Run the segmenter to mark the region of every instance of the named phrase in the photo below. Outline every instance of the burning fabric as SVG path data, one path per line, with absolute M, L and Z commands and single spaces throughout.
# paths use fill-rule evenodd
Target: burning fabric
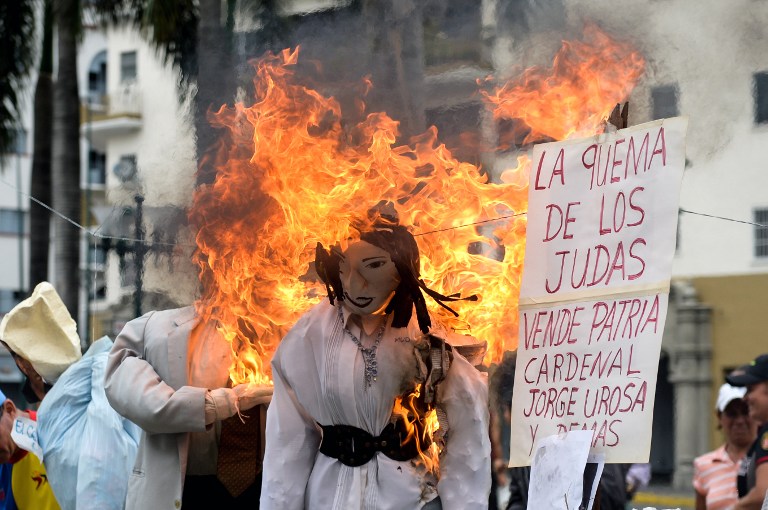
M 318 301 L 323 292 L 311 269 L 315 245 L 348 238 L 351 218 L 371 206 L 371 196 L 395 203 L 402 223 L 411 226 L 422 250 L 421 275 L 428 286 L 442 292 L 452 289 L 471 289 L 479 294 L 477 303 L 455 303 L 461 318 L 444 314 L 442 318 L 450 329 L 469 332 L 489 343 L 484 362 L 500 361 L 504 350 L 515 349 L 518 328 L 517 297 L 524 256 L 529 160 L 520 155 L 517 166 L 501 173 L 502 184 L 492 184 L 477 166 L 458 160 L 440 141 L 434 126 L 405 145 L 397 145 L 398 123 L 383 112 L 366 113 L 363 98 L 357 99 L 355 119 L 365 115 L 363 122 L 348 121 L 337 100 L 303 84 L 297 72 L 299 49 L 266 56 L 256 62 L 254 104 L 236 103 L 211 115 L 211 124 L 225 132 L 214 162 L 217 174 L 215 182 L 196 191 L 189 218 L 197 233 L 197 256 L 203 293 L 195 307 L 203 321 L 215 320 L 238 358 L 230 371 L 233 382 L 270 383 L 269 359 L 289 327 Z M 518 78 L 482 93 L 496 120 L 512 120 L 523 131 L 512 133 L 517 145 L 596 133 L 616 102 L 625 100 L 644 69 L 643 58 L 627 44 L 614 40 L 595 26 L 588 27 L 583 41 L 564 42 L 552 68 L 530 68 Z M 471 252 L 469 246 L 484 246 L 503 255 L 499 260 Z M 465 226 L 485 222 L 485 231 Z M 441 313 L 439 305 L 427 303 L 433 313 Z M 510 135 L 501 133 L 502 146 Z
M 221 325 L 222 334 L 230 341 L 238 361 L 231 371 L 232 381 L 269 382 L 269 361 L 281 338 L 303 313 L 319 302 L 324 290 L 311 268 L 317 242 L 329 245 L 349 236 L 351 220 L 372 206 L 371 196 L 394 203 L 402 223 L 412 228 L 422 250 L 421 277 L 429 287 L 441 293 L 463 288 L 481 292 L 476 302 L 454 304 L 461 318 L 445 313 L 443 319 L 452 330 L 468 331 L 489 343 L 486 361 L 500 358 L 506 341 L 516 337 L 518 315 L 508 297 L 516 294 L 524 251 L 525 217 L 494 224 L 493 239 L 472 228 L 455 228 L 476 221 L 488 221 L 526 208 L 526 185 L 493 184 L 473 165 L 459 161 L 438 141 L 435 127 L 405 145 L 397 146 L 398 124 L 384 113 L 372 113 L 360 124 L 345 124 L 339 102 L 301 84 L 296 71 L 298 53 L 287 51 L 258 61 L 255 104 L 222 108 L 210 121 L 226 133 L 216 159 L 217 176 L 214 183 L 197 189 L 189 218 L 195 230 L 203 294 L 195 307 L 203 320 L 213 319 Z M 468 246 L 483 245 L 495 248 L 505 243 L 503 262 L 469 251 Z M 440 313 L 440 306 L 428 302 L 431 312 Z
M 490 454 L 485 381 L 472 364 L 500 360 L 504 350 L 515 347 L 518 326 L 517 302 L 525 243 L 528 172 L 527 160 L 500 175 L 504 184 L 492 184 L 477 166 L 457 160 L 439 140 L 436 127 L 398 146 L 398 123 L 383 112 L 366 114 L 362 98 L 356 103 L 358 123 L 343 117 L 339 101 L 302 84 L 297 75 L 298 48 L 256 61 L 255 103 L 225 106 L 211 116 L 211 123 L 225 132 L 215 156 L 216 180 L 197 189 L 189 218 L 196 232 L 202 294 L 194 308 L 202 323 L 214 324 L 234 354 L 228 377 L 235 383 L 274 384 L 274 397 L 269 409 L 262 500 L 264 508 L 454 508 L 487 508 Z M 543 71 L 527 72 L 521 79 L 484 96 L 498 118 L 520 121 L 529 137 L 514 136 L 522 144 L 596 131 L 614 103 L 625 99 L 642 67 L 642 59 L 627 57 L 628 50 L 595 29 L 586 44 L 565 45 L 550 78 Z M 626 89 L 607 85 L 600 76 L 587 88 L 581 76 L 564 77 L 562 73 L 592 72 L 600 64 L 617 67 Z M 381 213 L 360 219 L 372 196 L 394 205 L 397 214 Z M 459 288 L 477 293 L 475 301 L 465 301 L 450 293 Z M 469 248 L 483 244 L 500 256 L 491 259 Z M 487 350 L 460 334 L 462 330 L 487 342 Z M 599 106 L 578 97 L 582 91 L 599 97 Z M 607 54 L 592 58 L 590 50 L 612 48 Z M 488 230 L 464 227 L 487 222 Z
M 411 234 L 391 217 L 379 214 L 366 224 L 357 224 L 357 235 L 343 240 L 328 251 L 320 244 L 317 249 L 316 269 L 327 288 L 329 300 L 321 302 L 304 315 L 283 339 L 271 363 L 275 392 L 268 411 L 261 508 L 397 509 L 442 508 L 487 508 L 490 485 L 490 444 L 488 434 L 487 390 L 485 377 L 444 341 L 449 335 L 427 312 L 425 294 L 450 310 L 446 302 L 458 301 L 460 296 L 445 296 L 428 288 L 420 278 L 419 251 Z

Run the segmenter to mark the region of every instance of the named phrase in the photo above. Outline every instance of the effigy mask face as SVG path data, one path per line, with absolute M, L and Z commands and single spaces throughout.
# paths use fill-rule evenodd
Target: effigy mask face
M 358 240 L 350 243 L 342 253 L 339 268 L 339 273 L 344 292 L 343 304 L 351 311 L 360 315 L 367 315 L 381 313 L 387 306 L 400 282 L 400 278 L 396 267 L 390 255 L 387 251 L 365 241 Z

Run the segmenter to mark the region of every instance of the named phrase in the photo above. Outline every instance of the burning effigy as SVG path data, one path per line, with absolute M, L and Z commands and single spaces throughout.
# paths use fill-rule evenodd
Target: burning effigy
M 475 165 L 456 159 L 441 141 L 434 126 L 405 145 L 395 145 L 399 123 L 382 112 L 370 113 L 360 124 L 344 124 L 340 103 L 303 84 L 295 69 L 299 56 L 298 48 L 256 60 L 254 104 L 225 106 L 211 115 L 211 123 L 224 131 L 216 157 L 217 180 L 197 190 L 188 216 L 196 232 L 197 256 L 203 292 L 195 307 L 202 318 L 216 320 L 238 357 L 230 372 L 234 381 L 269 382 L 269 359 L 288 328 L 325 294 L 312 266 L 317 242 L 330 245 L 349 236 L 353 217 L 362 215 L 379 200 L 392 202 L 402 223 L 410 228 L 420 246 L 422 278 L 429 287 L 446 294 L 456 289 L 479 296 L 475 303 L 456 302 L 457 317 L 435 304 L 428 306 L 454 330 L 471 334 L 489 343 L 485 362 L 499 361 L 504 350 L 514 349 L 517 342 L 517 296 L 524 254 L 529 161 L 524 154 L 516 166 L 501 172 L 501 183 L 494 183 Z M 496 119 L 521 119 L 525 133 L 515 135 L 523 145 L 599 131 L 614 104 L 626 98 L 642 72 L 644 61 L 629 45 L 618 42 L 591 25 L 583 42 L 565 42 L 552 68 L 530 68 L 521 77 L 481 92 Z M 475 243 L 503 249 L 501 260 L 469 251 Z M 477 224 L 491 225 L 491 233 L 478 231 Z
M 487 389 L 480 373 L 462 354 L 478 356 L 476 364 L 499 361 L 504 351 L 516 347 L 518 331 L 517 301 L 524 255 L 529 161 L 524 156 L 495 183 L 478 166 L 456 159 L 433 127 L 403 143 L 398 142 L 398 122 L 383 112 L 370 112 L 359 122 L 347 122 L 339 101 L 304 83 L 296 70 L 299 48 L 268 55 L 255 62 L 254 102 L 222 106 L 209 121 L 224 133 L 214 156 L 215 181 L 196 190 L 189 217 L 195 231 L 202 292 L 194 307 L 197 317 L 228 341 L 233 355 L 228 377 L 235 384 L 275 385 L 267 425 L 262 504 L 267 508 L 305 504 L 313 508 L 356 508 L 368 500 L 378 508 L 420 508 L 451 501 L 462 509 L 487 506 L 489 459 Z M 530 69 L 517 79 L 481 93 L 496 119 L 514 119 L 516 145 L 596 133 L 615 104 L 625 99 L 643 69 L 643 59 L 627 45 L 617 43 L 595 27 L 589 27 L 584 42 L 565 43 L 552 69 Z M 487 245 L 496 257 L 469 248 Z M 380 239 L 400 235 L 396 243 Z
M 275 391 L 267 414 L 266 441 L 261 501 L 264 508 L 286 508 L 301 502 L 312 508 L 360 508 L 362 501 L 379 500 L 377 508 L 438 508 L 441 499 L 464 508 L 484 508 L 490 488 L 490 441 L 488 435 L 487 389 L 484 376 L 446 341 L 450 333 L 430 317 L 425 299 L 433 299 L 447 309 L 462 297 L 443 295 L 428 288 L 420 278 L 419 252 L 414 237 L 391 215 L 383 213 L 353 225 L 357 233 L 329 248 L 317 245 L 315 265 L 329 297 L 305 313 L 282 340 L 271 362 Z

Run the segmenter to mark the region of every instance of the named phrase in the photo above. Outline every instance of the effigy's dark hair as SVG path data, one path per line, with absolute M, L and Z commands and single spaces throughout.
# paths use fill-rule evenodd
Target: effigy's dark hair
M 444 303 L 459 300 L 477 300 L 475 295 L 462 299 L 459 294 L 443 295 L 428 288 L 420 278 L 420 259 L 417 243 L 407 228 L 380 217 L 371 229 L 361 232 L 360 239 L 384 250 L 389 253 L 400 277 L 400 282 L 385 311 L 393 314 L 393 327 L 399 328 L 408 326 L 414 307 L 421 332 L 427 333 L 431 326 L 431 320 L 428 313 L 424 293 L 428 295 L 444 308 L 458 317 L 457 312 Z M 321 243 L 317 244 L 315 266 L 318 274 L 325 285 L 331 305 L 337 299 L 343 302 L 343 290 L 339 274 L 340 257 L 335 250 L 326 250 Z

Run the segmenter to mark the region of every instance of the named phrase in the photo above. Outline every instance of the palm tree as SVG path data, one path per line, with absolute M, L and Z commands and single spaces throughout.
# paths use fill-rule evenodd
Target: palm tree
M 51 204 L 51 150 L 53 134 L 52 127 L 53 97 L 53 16 L 51 0 L 45 0 L 44 5 L 43 35 L 38 78 L 34 98 L 34 125 L 31 188 L 31 196 L 45 204 Z M 30 289 L 35 287 L 40 282 L 48 280 L 48 270 L 50 235 L 50 212 L 34 201 L 30 201 L 30 250 L 29 281 Z
M 200 0 L 199 49 L 197 53 L 198 69 L 196 75 L 197 91 L 195 99 L 194 116 L 198 155 L 198 184 L 212 182 L 215 176 L 215 171 L 204 157 L 206 150 L 214 145 L 216 134 L 206 121 L 209 108 L 219 106 L 228 96 L 232 96 L 236 88 L 232 54 L 232 32 L 222 25 L 221 1 L 215 0 Z M 231 19 L 233 13 L 229 9 L 227 19 Z M 235 3 L 229 0 L 228 7 Z
M 54 92 L 52 165 L 53 207 L 66 217 L 80 220 L 82 208 L 80 182 L 80 102 L 77 75 L 77 46 L 81 17 L 79 0 L 54 0 L 54 13 L 57 25 L 58 70 Z M 69 223 L 57 217 L 54 221 L 55 281 L 57 289 L 72 317 L 79 317 L 80 263 L 80 232 Z
M 35 62 L 36 20 L 38 2 L 31 0 L 19 0 L 14 2 L 3 2 L 0 6 L 0 43 L 2 54 L 8 56 L 0 61 L 0 155 L 5 155 L 11 149 L 21 116 L 19 92 L 24 89 Z M 44 15 L 42 45 L 38 79 L 34 97 L 34 133 L 31 196 L 47 205 L 51 203 L 51 164 L 52 121 L 52 13 L 50 0 L 44 0 Z M 30 200 L 30 277 L 29 282 L 31 287 L 48 278 L 49 224 L 49 210 Z
M 82 214 L 80 183 L 80 104 L 77 76 L 77 46 L 81 31 L 82 6 L 80 0 L 44 0 L 42 47 L 38 80 L 35 91 L 32 196 L 43 203 L 51 205 L 64 216 L 80 221 Z M 0 49 L 6 58 L 0 59 L 0 155 L 6 154 L 12 149 L 21 116 L 21 95 L 35 63 L 36 4 L 36 0 L 15 0 L 10 2 L 0 2 Z M 188 78 L 193 75 L 197 17 L 194 1 L 97 0 L 89 3 L 98 19 L 109 20 L 130 15 L 156 46 L 182 70 L 182 90 L 187 90 Z M 72 317 L 78 317 L 80 280 L 80 232 L 65 220 L 57 218 L 54 223 L 55 283 Z M 50 213 L 34 201 L 30 205 L 30 285 L 48 279 Z M 55 85 L 52 78 L 52 26 L 57 25 L 58 70 Z
M 137 28 L 158 52 L 180 72 L 179 90 L 182 100 L 189 92 L 191 83 L 196 82 L 196 125 L 200 157 L 213 140 L 206 118 L 208 108 L 231 97 L 235 90 L 234 66 L 232 62 L 231 31 L 235 0 L 227 0 L 227 25 L 221 26 L 221 1 L 215 0 L 89 0 L 87 6 L 99 21 Z M 35 93 L 35 127 L 33 157 L 32 197 L 52 206 L 63 215 L 79 221 L 82 215 L 79 138 L 80 110 L 77 76 L 77 45 L 81 33 L 83 6 L 80 0 L 44 0 L 43 38 L 38 80 Z M 0 48 L 3 54 L 15 57 L 0 59 L 0 156 L 11 149 L 20 116 L 20 92 L 34 66 L 35 48 L 36 0 L 0 1 Z M 80 281 L 80 232 L 65 220 L 57 218 L 54 222 L 55 283 L 72 316 L 77 318 Z M 31 225 L 31 284 L 47 279 L 50 213 L 33 202 L 30 207 Z M 276 0 L 253 0 L 257 16 L 275 20 Z M 52 25 L 57 27 L 58 69 L 55 83 L 52 79 Z
M 44 4 L 44 26 L 39 78 L 35 94 L 35 122 L 32 196 L 44 203 L 50 203 L 51 185 L 49 184 L 51 153 L 55 162 L 53 174 L 53 206 L 66 216 L 80 219 L 79 162 L 79 104 L 76 67 L 76 38 L 79 28 L 79 0 L 56 0 Z M 0 153 L 5 154 L 9 151 L 21 116 L 20 98 L 35 62 L 36 1 L 32 0 L 18 0 L 0 3 L 0 43 L 3 55 L 8 57 L 0 59 Z M 77 316 L 79 260 L 79 232 L 61 220 L 56 224 L 57 285 L 64 301 L 73 316 Z M 36 205 L 31 205 L 31 224 L 33 273 L 29 282 L 34 283 L 47 278 L 48 252 L 48 214 Z M 51 100 L 52 68 L 51 33 L 54 16 L 58 23 L 59 71 L 55 100 Z M 50 119 L 51 110 L 54 116 L 54 123 Z

